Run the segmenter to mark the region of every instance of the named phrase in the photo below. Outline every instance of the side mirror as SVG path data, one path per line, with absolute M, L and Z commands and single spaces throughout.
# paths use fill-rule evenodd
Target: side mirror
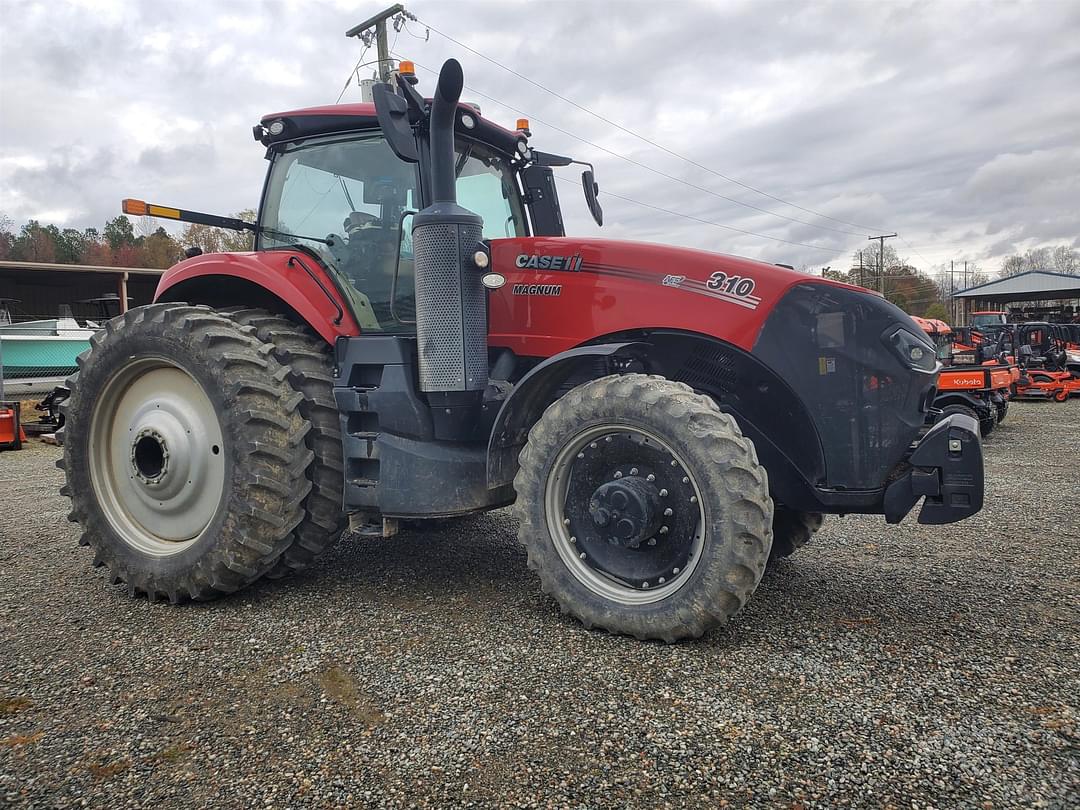
M 407 162 L 415 163 L 419 161 L 415 136 L 409 116 L 409 105 L 407 100 L 395 94 L 388 83 L 376 82 L 371 89 L 378 122 L 387 142 L 398 157 Z
M 582 184 L 587 205 L 594 220 L 598 226 L 603 226 L 603 213 L 602 208 L 597 198 L 599 193 L 598 184 L 595 182 L 593 170 L 589 169 L 582 172 Z

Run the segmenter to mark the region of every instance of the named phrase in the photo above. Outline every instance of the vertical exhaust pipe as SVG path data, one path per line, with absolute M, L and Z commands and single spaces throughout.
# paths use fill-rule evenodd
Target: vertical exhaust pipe
M 461 65 L 452 58 L 443 64 L 429 115 L 430 162 L 432 202 L 414 217 L 412 231 L 415 268 L 416 315 L 420 390 L 430 395 L 438 438 L 464 440 L 477 422 L 474 412 L 488 383 L 486 294 L 471 260 L 477 243 L 482 239 L 483 218 L 457 204 L 456 190 L 454 132 L 463 79 Z

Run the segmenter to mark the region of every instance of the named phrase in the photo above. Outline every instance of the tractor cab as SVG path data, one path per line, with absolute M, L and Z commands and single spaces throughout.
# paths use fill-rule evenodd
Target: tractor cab
M 390 333 L 414 332 L 416 321 L 411 218 L 425 205 L 430 191 L 424 188 L 419 165 L 400 160 L 389 146 L 372 104 L 335 105 L 332 116 L 325 108 L 312 108 L 269 115 L 256 128 L 257 137 L 268 147 L 266 157 L 271 163 L 260 208 L 256 250 L 295 249 L 298 245 L 313 253 L 340 281 L 362 330 Z M 485 239 L 528 235 L 529 225 L 515 174 L 524 137 L 490 124 L 481 127 L 479 113 L 464 107 L 459 109 L 455 172 L 456 191 L 461 204 L 483 216 L 482 234 Z
M 380 83 L 374 90 L 375 102 L 308 108 L 266 115 L 254 129 L 255 138 L 266 146 L 270 166 L 256 230 L 256 250 L 306 248 L 337 277 L 362 331 L 395 334 L 416 332 L 416 300 L 413 243 L 414 215 L 434 201 L 433 173 L 430 165 L 431 129 L 425 125 L 433 104 L 413 90 L 411 64 L 403 61 L 396 88 Z M 574 159 L 532 150 L 529 145 L 529 122 L 520 118 L 512 131 L 484 118 L 478 106 L 457 102 L 452 110 L 453 192 L 459 206 L 481 217 L 481 241 L 532 236 L 564 236 L 564 229 L 551 167 L 578 163 Z M 582 178 L 587 202 L 598 224 L 603 221 L 590 164 Z

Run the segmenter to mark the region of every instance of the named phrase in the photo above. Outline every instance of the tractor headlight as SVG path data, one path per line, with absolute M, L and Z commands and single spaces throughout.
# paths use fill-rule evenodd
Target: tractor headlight
M 905 365 L 920 373 L 931 374 L 938 370 L 938 364 L 934 352 L 933 347 L 904 328 L 899 328 L 890 334 L 889 341 L 894 351 Z

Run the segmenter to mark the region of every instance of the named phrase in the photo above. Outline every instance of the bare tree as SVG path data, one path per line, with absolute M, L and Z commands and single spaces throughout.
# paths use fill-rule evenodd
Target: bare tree
M 1053 249 L 1052 254 L 1052 264 L 1055 272 L 1075 275 L 1080 275 L 1080 252 L 1066 245 L 1061 245 Z
M 1007 277 L 1019 274 L 1026 271 L 1023 257 L 1017 255 L 1013 255 L 1008 257 L 1003 261 L 1000 276 Z

